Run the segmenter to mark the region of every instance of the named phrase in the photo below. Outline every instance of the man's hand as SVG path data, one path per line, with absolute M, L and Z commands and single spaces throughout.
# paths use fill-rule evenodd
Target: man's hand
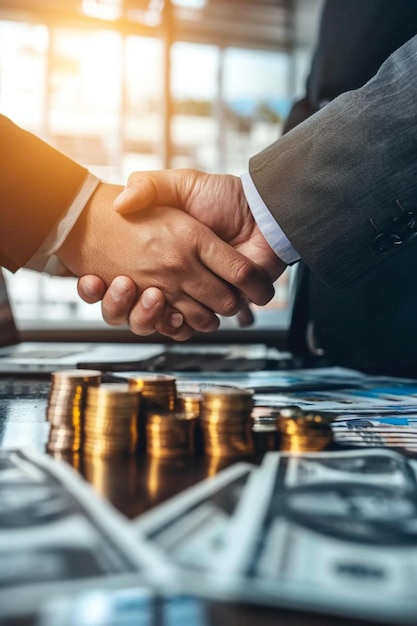
M 78 282 L 78 291 L 81 298 L 88 303 L 92 304 L 101 301 L 102 315 L 104 320 L 110 325 L 128 325 L 134 333 L 145 336 L 158 332 L 179 341 L 185 340 L 191 337 L 193 331 L 184 320 L 184 316 L 169 306 L 162 291 L 155 287 L 146 289 L 138 298 L 135 282 L 125 276 L 119 276 L 114 279 L 108 288 L 103 280 L 96 276 L 87 275 L 80 278 Z M 243 327 L 251 325 L 254 320 L 252 311 L 244 299 L 237 314 L 239 325 Z
M 183 315 L 173 310 L 166 301 L 164 294 L 160 289 L 153 287 L 146 289 L 138 298 L 136 284 L 129 278 L 125 276 L 117 276 L 107 288 L 106 283 L 98 277 L 93 275 L 87 275 L 80 278 L 78 282 L 78 291 L 81 298 L 88 303 L 92 304 L 101 301 L 102 318 L 110 325 L 116 326 L 121 325 L 129 325 L 132 332 L 144 336 L 152 334 L 157 331 L 178 341 L 182 341 L 191 337 L 193 330 L 184 320 Z
M 130 177 L 126 189 L 115 199 L 114 208 L 122 215 L 134 214 L 138 211 L 167 205 L 178 207 L 209 227 L 219 236 L 266 270 L 272 282 L 283 272 L 286 266 L 275 254 L 266 241 L 253 218 L 245 198 L 240 179 L 230 175 L 212 175 L 189 169 L 133 173 Z M 103 285 L 97 286 L 93 300 L 89 300 L 87 283 L 95 279 L 90 276 L 79 280 L 79 292 L 81 297 L 87 301 L 96 301 L 103 297 L 103 306 L 108 324 L 128 323 L 133 331 L 139 334 L 150 334 L 154 329 L 176 338 L 184 329 L 174 328 L 171 323 L 173 311 L 166 309 L 164 295 L 155 291 L 152 297 L 154 304 L 153 309 L 148 308 L 141 296 L 132 307 L 132 298 L 121 301 L 112 284 L 106 292 Z M 249 306 L 246 301 L 242 300 L 239 315 L 240 325 L 249 325 L 253 319 Z M 178 316 L 175 321 L 179 324 Z
M 116 276 L 128 276 L 135 282 L 138 296 L 148 287 L 157 287 L 162 291 L 169 305 L 183 316 L 190 328 L 202 331 L 214 330 L 218 325 L 218 319 L 215 314 L 230 315 L 236 314 L 242 304 L 239 291 L 258 304 L 265 304 L 273 296 L 273 286 L 264 272 L 245 257 L 222 241 L 206 227 L 184 212 L 174 208 L 162 207 L 145 210 L 126 216 L 121 216 L 112 209 L 112 203 L 122 189 L 118 186 L 101 184 L 56 256 L 76 275 L 93 274 L 102 278 L 108 286 Z
M 161 171 L 137 172 L 130 175 L 125 189 L 116 199 L 114 205 L 116 211 L 123 215 L 132 214 L 142 209 L 163 206 L 170 206 L 180 208 L 207 226 L 220 237 L 267 271 L 273 282 L 282 274 L 286 266 L 272 250 L 260 231 L 248 206 L 239 176 L 208 174 L 192 169 L 178 169 Z

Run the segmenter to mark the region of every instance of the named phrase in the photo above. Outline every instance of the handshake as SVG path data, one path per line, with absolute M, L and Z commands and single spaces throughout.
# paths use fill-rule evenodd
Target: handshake
M 252 318 L 249 302 L 264 306 L 274 295 L 273 283 L 287 267 L 269 246 L 252 215 L 245 196 L 240 178 L 235 176 L 207 174 L 190 169 L 132 173 L 125 189 L 115 185 L 101 183 L 64 242 L 56 254 L 73 275 L 79 276 L 78 291 L 82 299 L 90 303 L 102 300 L 103 319 L 111 325 L 128 324 L 135 334 L 148 335 L 156 331 L 180 341 L 188 339 L 195 330 L 209 333 L 220 325 L 217 315 L 230 316 L 237 314 L 241 325 L 251 324 Z

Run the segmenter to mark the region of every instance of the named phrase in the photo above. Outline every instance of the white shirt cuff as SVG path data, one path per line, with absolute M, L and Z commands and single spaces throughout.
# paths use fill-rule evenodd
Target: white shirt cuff
M 254 218 L 260 230 L 270 246 L 281 260 L 290 265 L 300 260 L 300 256 L 294 248 L 268 209 L 256 188 L 249 173 L 244 173 L 240 177 L 247 202 Z
M 54 256 L 54 252 L 59 249 L 72 229 L 101 180 L 92 174 L 88 173 L 79 191 L 67 210 L 61 218 L 55 225 L 32 258 L 26 263 L 25 268 L 50 273 L 54 275 L 64 275 L 69 273 L 60 260 Z

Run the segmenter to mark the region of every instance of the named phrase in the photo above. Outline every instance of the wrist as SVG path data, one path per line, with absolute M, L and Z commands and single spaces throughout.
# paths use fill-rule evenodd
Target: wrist
M 98 273 L 96 268 L 105 269 L 100 267 L 102 253 L 111 243 L 114 239 L 114 226 L 111 219 L 123 219 L 112 211 L 112 203 L 121 190 L 121 186 L 100 183 L 82 211 L 78 219 L 60 247 L 55 253 L 60 260 L 74 275 L 79 276 L 88 273 Z

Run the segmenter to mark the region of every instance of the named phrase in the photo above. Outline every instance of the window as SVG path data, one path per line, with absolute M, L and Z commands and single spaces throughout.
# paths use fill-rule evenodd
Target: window
M 219 51 L 215 46 L 178 42 L 172 46 L 172 63 L 171 86 L 174 113 L 172 123 L 172 133 L 174 148 L 173 166 L 178 167 L 191 167 L 210 172 L 219 172 L 218 125 L 216 106 L 217 102 L 217 81 L 219 61 Z
M 86 30 L 0 21 L 0 109 L 17 123 L 42 137 L 107 181 L 123 184 L 131 171 L 164 167 L 161 147 L 163 140 L 163 43 L 157 38 L 123 34 L 109 30 Z M 270 52 L 177 41 L 171 47 L 171 71 L 173 167 L 192 167 L 211 172 L 243 173 L 246 169 L 249 157 L 279 137 L 282 121 L 290 107 L 290 55 L 286 52 Z M 9 280 L 18 319 L 101 319 L 99 305 L 91 307 L 79 300 L 73 279 L 52 278 L 21 270 Z M 288 318 L 288 295 L 289 277 L 287 273 L 277 282 L 275 300 L 259 313 L 259 328 L 285 325 Z M 104 2 L 108 10 L 115 10 L 117 2 Z M 234 326 L 234 321 L 224 320 L 224 327 Z

